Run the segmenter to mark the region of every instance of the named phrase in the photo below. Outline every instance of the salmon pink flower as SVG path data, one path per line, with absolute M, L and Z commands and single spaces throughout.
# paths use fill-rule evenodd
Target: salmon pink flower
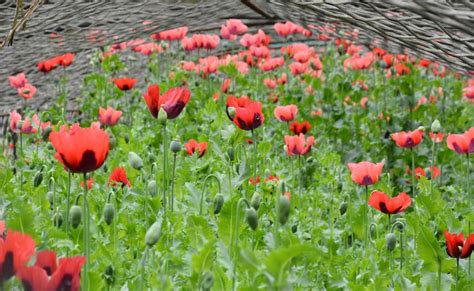
M 262 112 L 262 106 L 260 102 L 256 101 L 251 101 L 243 107 L 234 107 L 235 111 L 235 115 L 233 121 L 238 127 L 244 130 L 253 130 L 257 128 L 263 124 L 264 120 L 264 116 Z
M 30 99 L 35 95 L 37 91 L 36 87 L 28 83 L 22 87 L 18 89 L 18 94 L 26 100 Z
M 290 156 L 299 155 L 303 155 L 307 154 L 310 150 L 312 146 L 315 141 L 315 139 L 313 136 L 309 136 L 305 141 L 305 139 L 304 135 L 302 133 L 296 136 L 285 136 L 285 141 L 287 154 Z
M 424 132 L 421 130 L 416 130 L 412 131 L 408 131 L 408 132 L 403 131 L 395 133 L 392 135 L 392 139 L 396 142 L 397 146 L 404 148 L 411 148 L 415 147 L 422 142 L 422 140 Z
M 113 126 L 117 124 L 119 120 L 122 115 L 122 111 L 114 110 L 113 108 L 109 107 L 105 109 L 101 107 L 99 109 L 99 120 L 102 125 L 111 126 Z
M 348 167 L 351 173 L 351 177 L 354 182 L 359 185 L 364 186 L 372 185 L 377 183 L 380 175 L 383 169 L 384 164 L 383 162 L 374 164 L 374 163 L 365 161 L 358 163 L 348 163 Z
M 131 184 L 128 179 L 124 168 L 122 167 L 116 167 L 112 172 L 109 178 L 107 185 L 108 186 L 112 185 L 114 187 L 118 184 L 120 184 L 122 188 L 125 186 L 131 187 Z
M 290 70 L 293 75 L 298 75 L 306 73 L 308 69 L 308 65 L 304 63 L 296 62 L 294 62 L 290 64 L 289 67 Z
M 447 138 L 447 142 L 448 148 L 461 154 L 469 154 L 474 152 L 474 127 L 471 127 L 470 129 L 463 134 L 449 134 Z
M 308 121 L 304 121 L 300 123 L 296 121 L 295 121 L 290 124 L 290 131 L 291 131 L 296 135 L 302 134 L 306 134 L 311 128 L 311 126 Z
M 438 143 L 442 142 L 444 138 L 444 134 L 442 133 L 438 133 L 434 134 L 433 132 L 430 132 L 429 135 L 430 138 L 433 142 Z
M 137 79 L 127 77 L 123 77 L 121 78 L 117 78 L 113 79 L 113 81 L 118 88 L 123 91 L 127 91 L 132 89 L 136 83 L 137 81 Z
M 468 258 L 471 254 L 474 249 L 474 234 L 469 235 L 465 242 L 463 233 L 458 234 L 450 233 L 445 229 L 444 233 L 446 240 L 446 248 L 447 254 L 451 257 L 458 259 L 463 258 Z
M 274 111 L 274 114 L 277 119 L 281 121 L 286 122 L 293 121 L 296 116 L 298 109 L 296 105 L 290 104 L 292 105 L 282 106 L 277 106 Z
M 18 112 L 14 111 L 13 110 L 10 114 L 10 130 L 13 132 L 18 132 L 18 122 L 21 121 L 22 117 Z
M 188 31 L 188 27 L 185 26 L 174 29 L 172 29 L 159 32 L 152 35 L 151 34 L 151 38 L 158 41 L 162 40 L 166 40 L 170 41 L 179 40 L 183 39 L 186 35 Z
M 25 86 L 27 83 L 26 75 L 24 73 L 20 73 L 18 74 L 13 76 L 9 76 L 8 79 L 10 83 L 10 86 L 16 89 L 19 89 Z
M 197 140 L 191 139 L 184 145 L 186 150 L 191 157 L 197 150 L 198 154 L 199 159 L 200 158 L 205 154 L 208 144 L 208 142 L 197 143 L 199 142 L 195 141 Z
M 241 20 L 237 19 L 228 19 L 226 22 L 225 26 L 226 26 L 231 34 L 240 35 L 246 33 L 248 30 L 248 28 Z
M 168 119 L 174 119 L 179 116 L 179 115 L 187 104 L 189 102 L 191 93 L 189 89 L 185 86 L 172 88 L 168 90 L 162 95 L 160 95 L 160 90 L 158 84 L 153 84 L 148 87 L 148 91 L 143 95 L 143 97 L 148 107 L 150 112 L 154 118 L 158 118 L 158 113 L 161 107 L 166 111 Z
M 267 78 L 264 79 L 264 84 L 267 88 L 272 89 L 274 89 L 276 86 L 277 85 L 275 80 Z
M 382 192 L 378 191 L 373 191 L 367 203 L 377 210 L 383 213 L 391 215 L 399 213 L 404 211 L 407 207 L 411 205 L 411 199 L 406 193 L 402 192 L 397 196 L 391 198 L 386 194 Z
M 49 137 L 49 139 L 56 151 L 55 157 L 64 165 L 66 169 L 74 173 L 85 173 L 94 171 L 102 166 L 106 159 L 109 151 L 109 141 L 107 133 L 105 131 L 95 127 L 85 128 L 81 128 L 79 124 L 75 124 L 69 129 L 63 125 L 59 131 L 52 131 Z

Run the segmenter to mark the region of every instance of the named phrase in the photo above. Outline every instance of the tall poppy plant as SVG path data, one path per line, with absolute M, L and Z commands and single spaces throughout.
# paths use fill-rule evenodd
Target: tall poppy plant
M 102 166 L 106 159 L 109 151 L 109 140 L 106 132 L 100 129 L 98 125 L 93 125 L 89 128 L 81 128 L 78 124 L 74 124 L 69 130 L 66 126 L 62 126 L 59 131 L 52 131 L 49 138 L 53 146 L 57 152 L 55 156 L 64 166 L 67 171 L 74 173 L 82 173 L 84 182 L 83 213 L 83 218 L 89 218 L 89 210 L 87 196 L 87 173 L 95 171 Z M 84 253 L 87 258 L 90 258 L 89 229 L 89 219 L 84 219 Z M 86 287 L 88 284 L 89 262 L 86 262 L 86 268 L 85 277 Z M 69 223 L 68 218 L 66 214 L 66 223 Z M 69 197 L 66 199 L 69 201 Z
M 365 211 L 366 213 L 364 217 L 365 229 L 365 246 L 367 249 L 368 235 L 368 186 L 377 183 L 380 175 L 383 169 L 384 164 L 383 162 L 374 164 L 374 163 L 365 161 L 358 163 L 349 163 L 348 167 L 351 173 L 351 177 L 353 181 L 357 184 L 361 186 L 365 186 L 366 201 L 365 206 Z

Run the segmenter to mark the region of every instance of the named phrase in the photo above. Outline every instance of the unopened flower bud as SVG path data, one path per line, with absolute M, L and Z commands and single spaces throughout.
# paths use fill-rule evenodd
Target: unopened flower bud
M 42 136 L 43 141 L 48 141 L 50 133 L 52 132 L 52 128 L 51 126 L 47 126 L 43 131 Z
M 394 233 L 388 233 L 386 236 L 386 246 L 389 251 L 393 251 L 395 249 L 396 245 L 396 237 Z
M 70 219 L 71 224 L 74 229 L 78 227 L 81 222 L 82 216 L 82 211 L 81 207 L 77 205 L 73 205 L 71 208 L 69 213 Z
M 36 173 L 34 177 L 34 187 L 38 187 L 41 183 L 43 179 L 43 175 L 41 171 L 40 171 Z
M 182 148 L 180 141 L 176 140 L 173 140 L 170 145 L 171 151 L 176 154 L 180 152 Z
M 259 207 L 261 203 L 262 198 L 261 197 L 258 193 L 259 192 L 255 192 L 252 197 L 251 200 L 251 204 L 252 208 L 255 208 L 253 209 L 258 210 Z
M 341 203 L 339 210 L 340 210 L 340 214 L 343 215 L 346 213 L 348 206 L 347 201 L 346 203 L 345 201 Z
M 161 222 L 160 224 L 157 220 L 155 223 L 153 223 L 147 231 L 145 235 L 145 240 L 147 245 L 150 247 L 156 244 L 160 238 L 161 236 Z
M 214 209 L 214 214 L 216 214 L 220 213 L 221 210 L 224 203 L 224 198 L 222 194 L 219 193 L 215 195 L 213 203 Z
M 129 152 L 129 162 L 132 167 L 137 170 L 139 170 L 143 168 L 143 162 L 141 158 L 135 153 L 133 152 Z
M 235 108 L 234 107 L 230 107 L 227 109 L 229 116 L 233 119 L 234 119 L 236 112 Z
M 61 227 L 63 221 L 62 214 L 60 213 L 55 213 L 53 216 L 53 225 L 59 228 Z
M 115 210 L 112 204 L 110 203 L 106 203 L 103 210 L 103 215 L 104 219 L 108 226 L 109 225 L 112 223 L 115 214 Z
M 165 125 L 167 121 L 168 117 L 167 118 L 167 114 L 163 107 L 161 107 L 158 113 L 158 118 L 157 116 L 158 121 L 161 125 Z
M 148 182 L 148 192 L 152 197 L 156 196 L 157 192 L 157 185 L 155 180 L 152 180 Z
M 257 229 L 258 225 L 258 215 L 255 209 L 253 208 L 249 208 L 246 210 L 245 217 L 245 218 L 251 229 L 255 231 Z
M 281 225 L 285 225 L 288 220 L 290 212 L 290 202 L 288 198 L 284 196 L 282 196 L 279 198 L 278 209 L 278 219 Z
M 439 133 L 441 130 L 441 125 L 438 119 L 435 119 L 431 125 L 431 131 L 434 133 Z

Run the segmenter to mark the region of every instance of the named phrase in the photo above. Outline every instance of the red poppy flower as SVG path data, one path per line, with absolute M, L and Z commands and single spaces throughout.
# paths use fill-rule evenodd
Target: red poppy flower
M 291 131 L 296 135 L 302 134 L 306 134 L 311 128 L 311 126 L 308 121 L 304 121 L 300 123 L 296 121 L 295 121 L 290 124 L 290 131 Z
M 348 163 L 348 167 L 351 172 L 351 177 L 354 182 L 359 185 L 363 186 L 372 185 L 378 182 L 379 177 L 383 169 L 384 164 L 383 162 L 375 164 L 370 162 L 365 161 L 358 163 Z
M 108 154 L 109 148 L 109 140 L 106 132 L 96 127 L 82 128 L 78 124 L 74 124 L 68 131 L 67 126 L 62 126 L 59 132 L 55 131 L 51 132 L 49 138 L 57 152 L 55 156 L 68 170 L 74 173 L 85 173 L 94 171 L 102 166 Z
M 398 76 L 403 75 L 408 75 L 410 72 L 410 68 L 405 65 L 401 63 L 394 65 L 395 72 L 396 71 Z
M 148 87 L 148 91 L 143 95 L 143 97 L 148 107 L 150 112 L 154 118 L 158 118 L 158 113 L 161 107 L 166 111 L 168 119 L 173 119 L 179 116 L 179 115 L 183 109 L 189 101 L 191 93 L 189 89 L 185 86 L 181 87 L 176 87 L 168 90 L 162 95 L 160 95 L 160 90 L 158 84 L 153 84 Z
M 22 284 L 25 290 L 38 291 L 51 290 L 47 289 L 48 285 L 48 275 L 44 269 L 40 267 L 36 266 L 23 266 L 18 270 L 16 275 L 18 279 Z
M 416 146 L 422 142 L 423 134 L 424 132 L 421 130 L 416 130 L 412 131 L 408 131 L 408 132 L 403 131 L 395 133 L 392 135 L 392 139 L 396 142 L 397 146 L 404 148 L 412 148 Z
M 426 172 L 423 168 L 419 167 L 415 168 L 415 175 L 417 179 L 419 179 L 421 175 L 422 176 L 432 179 L 434 179 L 438 177 L 440 173 L 440 171 L 438 167 L 431 167 L 430 165 L 429 170 L 430 177 L 427 177 L 427 173 Z M 407 174 L 410 174 L 411 172 L 410 168 L 407 168 Z
M 44 73 L 48 73 L 52 70 L 58 66 L 58 64 L 56 60 L 54 59 L 49 59 L 51 60 L 46 60 L 39 62 L 37 66 L 39 71 Z
M 15 232 L 8 230 L 7 235 L 5 239 L 0 239 L 0 281 L 5 281 L 15 275 L 18 270 L 28 262 L 35 252 L 35 243 L 33 239 L 27 235 L 19 232 Z
M 368 201 L 369 205 L 385 214 L 394 214 L 402 212 L 411 204 L 411 199 L 406 193 L 402 192 L 397 196 L 390 198 L 387 194 L 377 191 L 373 191 Z
M 253 130 L 257 128 L 263 124 L 264 120 L 264 116 L 262 112 L 262 106 L 260 102 L 256 101 L 251 101 L 244 107 L 235 107 L 235 115 L 233 121 L 238 127 L 244 130 Z
M 313 136 L 309 136 L 306 141 L 303 134 L 300 134 L 296 136 L 285 136 L 285 141 L 287 154 L 290 156 L 299 155 L 304 155 L 308 153 L 310 151 L 311 147 L 315 141 L 315 139 Z
M 239 107 L 243 108 L 248 105 L 251 101 L 248 96 L 243 96 L 239 98 L 234 96 L 228 96 L 226 106 L 226 111 L 228 118 L 232 121 L 233 121 L 233 117 L 231 116 L 229 112 L 229 108 L 235 108 Z
M 107 184 L 108 186 L 111 184 L 113 185 L 111 186 L 116 186 L 117 184 L 121 184 L 122 187 L 126 186 L 131 187 L 131 184 L 128 179 L 124 168 L 122 167 L 116 167 L 112 172 L 110 176 Z
M 252 177 L 250 177 L 249 180 L 250 184 L 255 185 L 255 179 Z M 257 176 L 256 179 L 257 184 L 259 184 L 261 182 L 260 177 L 261 176 Z
M 66 53 L 58 58 L 58 64 L 64 67 L 66 67 L 72 64 L 73 61 L 75 56 L 73 53 Z
M 35 266 L 39 267 L 45 270 L 48 276 L 50 276 L 56 271 L 57 267 L 56 257 L 56 253 L 52 251 L 46 250 L 41 252 L 40 252 L 36 255 L 36 259 Z
M 473 153 L 474 151 L 474 126 L 467 131 L 463 134 L 449 134 L 447 140 L 447 142 L 448 148 L 461 154 L 466 154 Z
M 87 189 L 90 190 L 91 190 L 92 186 L 94 182 L 94 181 L 93 177 L 89 177 L 91 178 L 87 179 L 86 184 L 87 182 Z M 80 183 L 80 187 L 82 188 L 84 187 L 84 183 L 82 180 Z
M 430 139 L 434 141 L 432 142 L 438 143 L 442 142 L 444 138 L 444 134 L 443 133 L 439 133 L 435 134 L 432 132 L 430 132 L 429 135 Z
M 127 91 L 132 89 L 136 83 L 137 81 L 137 79 L 126 77 L 122 77 L 124 78 L 117 78 L 113 79 L 113 81 L 118 88 L 123 91 Z
M 122 115 L 122 111 L 116 110 L 112 109 L 114 108 L 109 107 L 106 109 L 100 107 L 99 112 L 99 120 L 102 125 L 113 126 L 117 124 L 119 120 Z
M 189 155 L 192 156 L 197 150 L 198 152 L 198 156 L 199 158 L 203 156 L 205 154 L 208 144 L 208 142 L 197 143 L 199 142 L 195 141 L 197 140 L 191 139 L 184 145 Z
M 457 234 L 449 233 L 446 229 L 444 233 L 446 240 L 446 250 L 449 256 L 459 259 L 460 258 L 468 258 L 471 254 L 474 249 L 474 234 L 469 235 L 466 241 L 464 241 L 464 237 L 463 233 Z
M 56 272 L 52 276 L 48 284 L 47 290 L 61 290 L 80 291 L 80 274 L 82 266 L 86 262 L 86 258 L 82 256 L 75 256 L 77 257 L 63 258 L 59 260 L 59 266 Z
M 294 120 L 295 117 L 298 111 L 298 109 L 296 105 L 290 104 L 292 105 L 282 106 L 277 106 L 274 111 L 274 114 L 277 119 L 284 122 L 288 122 Z

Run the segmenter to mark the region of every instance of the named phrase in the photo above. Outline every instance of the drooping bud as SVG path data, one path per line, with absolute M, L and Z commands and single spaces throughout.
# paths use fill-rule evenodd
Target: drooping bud
M 386 236 L 386 246 L 389 251 L 393 251 L 395 249 L 397 240 L 396 241 L 396 237 L 394 233 L 388 233 Z
M 110 203 L 106 203 L 103 210 L 103 216 L 105 221 L 109 226 L 112 222 L 115 214 L 115 211 L 114 206 Z
M 202 278 L 201 285 L 202 290 L 206 291 L 211 290 L 214 284 L 214 277 L 212 272 L 211 272 L 208 271 L 204 273 Z
M 161 236 L 161 223 L 157 221 L 153 223 L 147 231 L 145 235 L 145 240 L 146 244 L 150 247 L 156 244 L 160 238 Z
M 252 197 L 251 200 L 251 204 L 252 208 L 255 208 L 253 209 L 258 210 L 259 207 L 261 203 L 262 198 L 261 197 L 258 193 L 259 192 L 255 192 Z
M 141 158 L 135 153 L 133 152 L 129 152 L 129 162 L 132 167 L 137 170 L 141 170 L 143 167 L 143 162 Z
M 255 209 L 251 207 L 252 208 L 248 208 L 245 213 L 245 218 L 251 229 L 255 231 L 257 229 L 258 225 L 258 215 Z
M 158 114 L 157 118 L 159 123 L 162 125 L 166 125 L 167 119 L 168 119 L 167 114 L 163 107 L 161 107 L 158 113 Z
M 288 220 L 290 212 L 290 202 L 287 197 L 283 196 L 282 195 L 279 199 L 278 204 L 278 219 L 281 225 L 285 225 Z
M 441 125 L 438 119 L 435 119 L 431 125 L 431 131 L 434 133 L 439 133 L 441 130 Z
M 214 209 L 214 214 L 216 214 L 220 213 L 221 210 L 224 203 L 224 198 L 222 194 L 220 193 L 219 193 L 215 195 L 213 203 Z
M 152 180 L 148 182 L 148 192 L 152 197 L 156 196 L 157 192 L 157 185 L 155 180 Z
M 346 212 L 348 207 L 348 203 L 344 201 L 344 202 L 341 203 L 339 210 L 341 215 L 344 215 Z
M 230 146 L 227 150 L 227 154 L 230 160 L 230 161 L 234 161 L 234 149 L 231 147 Z
M 49 140 L 49 136 L 52 131 L 52 127 L 51 126 L 47 126 L 43 131 L 42 136 L 43 141 L 47 142 Z
M 58 212 L 53 215 L 53 225 L 59 228 L 60 227 L 61 227 L 63 221 L 62 214 Z
M 43 175 L 41 171 L 39 171 L 35 174 L 34 179 L 34 187 L 38 187 L 41 183 L 43 179 Z
M 180 152 L 182 148 L 182 146 L 179 140 L 173 140 L 170 145 L 171 151 L 176 154 Z
M 80 206 L 78 205 L 73 205 L 70 210 L 69 215 L 71 224 L 74 229 L 78 227 L 81 222 L 82 218 L 82 210 Z

